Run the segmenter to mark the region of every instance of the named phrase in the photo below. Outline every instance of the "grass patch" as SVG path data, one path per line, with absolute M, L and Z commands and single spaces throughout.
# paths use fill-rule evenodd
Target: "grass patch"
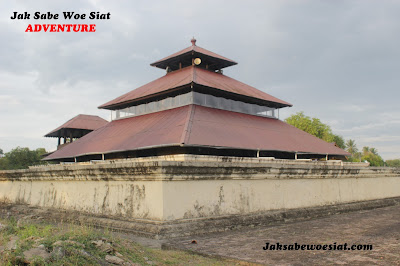
M 113 236 L 108 230 L 101 231 L 85 225 L 62 224 L 56 225 L 52 225 L 45 222 L 37 223 L 18 221 L 13 218 L 0 221 L 3 226 L 0 230 L 0 265 L 27 265 L 24 263 L 29 262 L 33 265 L 97 265 L 106 264 L 105 255 L 116 256 L 127 262 L 144 265 L 250 265 L 250 264 L 233 260 L 204 257 L 190 252 L 180 251 L 163 250 L 148 248 L 126 239 Z M 28 259 L 23 253 L 34 248 L 40 248 L 50 255 L 47 259 L 36 257 L 32 259 Z M 7 247 L 14 238 L 16 244 L 11 250 L 7 250 Z M 1 247 L 5 247 L 6 250 L 2 251 Z

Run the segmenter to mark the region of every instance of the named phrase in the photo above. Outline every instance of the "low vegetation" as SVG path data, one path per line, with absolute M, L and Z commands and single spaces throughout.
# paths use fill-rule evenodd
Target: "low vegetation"
M 299 112 L 285 119 L 285 122 L 298 128 L 327 142 L 332 143 L 334 142 L 339 148 L 345 149 L 345 142 L 342 136 L 334 135 L 329 125 L 323 123 L 317 118 L 313 118 L 306 116 L 303 112 Z
M 227 259 L 220 259 L 205 257 L 187 252 L 153 249 L 145 247 L 124 238 L 115 237 L 111 232 L 98 230 L 88 226 L 64 224 L 52 225 L 45 222 L 37 222 L 33 223 L 26 220 L 18 220 L 12 218 L 4 220 L 0 220 L 0 265 L 109 265 L 113 264 L 118 265 L 248 265 L 250 264 Z
M 386 163 L 378 153 L 377 149 L 372 147 L 365 146 L 360 153 L 356 145 L 355 140 L 350 139 L 345 141 L 343 137 L 335 134 L 333 134 L 332 130 L 329 125 L 323 123 L 317 118 L 313 118 L 306 116 L 303 112 L 299 112 L 285 119 L 285 122 L 294 126 L 327 142 L 334 143 L 339 147 L 348 151 L 351 155 L 348 159 L 348 161 L 353 162 L 361 162 L 368 161 L 370 164 L 370 166 L 383 166 L 400 167 L 400 159 L 396 160 L 388 160 Z
M 400 167 L 400 159 L 395 159 L 393 160 L 387 160 L 386 162 L 387 166 L 392 167 Z
M 26 148 L 17 147 L 9 152 L 4 154 L 2 149 L 0 149 L 0 170 L 26 169 L 29 166 L 31 166 L 45 164 L 47 163 L 41 160 L 43 155 L 47 153 L 44 148 L 39 148 L 35 150 L 31 150 L 25 147 Z

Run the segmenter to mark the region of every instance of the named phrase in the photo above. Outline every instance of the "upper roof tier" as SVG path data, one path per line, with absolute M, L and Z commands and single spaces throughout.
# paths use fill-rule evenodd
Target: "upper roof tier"
M 62 125 L 45 135 L 45 137 L 70 137 L 70 135 L 66 132 L 71 129 L 77 130 L 92 131 L 101 127 L 108 123 L 108 121 L 98 116 L 90 115 L 79 114 L 66 122 Z M 75 135 L 72 137 L 82 137 L 80 136 L 75 136 Z
M 207 50 L 196 45 L 196 40 L 193 38 L 191 41 L 192 45 L 180 51 L 162 59 L 155 62 L 149 65 L 163 69 L 167 69 L 168 66 L 170 70 L 175 70 L 194 64 L 193 60 L 199 57 L 200 61 L 194 62 L 197 64 L 207 69 L 213 70 L 217 70 L 237 64 L 237 62 Z
M 200 68 L 196 66 L 191 66 L 175 71 L 173 71 L 164 76 L 138 88 L 100 106 L 98 108 L 114 110 L 123 108 L 134 105 L 138 102 L 155 97 L 188 87 L 196 91 L 208 90 L 207 94 L 212 93 L 217 93 L 224 94 L 225 97 L 238 99 L 241 96 L 240 100 L 277 108 L 292 106 L 290 103 L 279 99 L 248 85 L 222 74 Z

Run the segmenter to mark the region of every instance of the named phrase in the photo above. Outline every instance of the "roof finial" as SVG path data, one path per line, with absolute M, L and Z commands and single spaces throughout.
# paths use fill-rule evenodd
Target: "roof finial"
M 192 46 L 195 46 L 196 44 L 196 39 L 193 37 L 191 40 Z

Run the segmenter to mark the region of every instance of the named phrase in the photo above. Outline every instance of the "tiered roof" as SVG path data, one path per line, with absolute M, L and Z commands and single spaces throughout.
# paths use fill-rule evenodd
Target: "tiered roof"
M 312 154 L 346 156 L 350 154 L 335 146 L 283 122 L 278 119 L 236 112 L 229 109 L 214 108 L 199 105 L 192 102 L 187 105 L 115 120 L 97 129 L 76 141 L 48 156 L 46 160 L 63 160 L 94 155 L 102 155 L 102 158 L 113 158 L 113 154 L 126 154 L 126 152 L 163 148 L 165 153 L 165 148 L 181 147 L 221 150 L 225 149 L 236 150 Z M 111 110 L 124 110 L 129 107 L 156 101 L 193 91 L 248 104 L 253 108 L 257 105 L 275 109 L 291 106 L 291 104 L 222 74 L 221 69 L 238 63 L 197 46 L 196 41 L 192 39 L 192 46 L 156 62 L 150 65 L 168 70 L 166 75 L 104 104 L 98 107 Z

